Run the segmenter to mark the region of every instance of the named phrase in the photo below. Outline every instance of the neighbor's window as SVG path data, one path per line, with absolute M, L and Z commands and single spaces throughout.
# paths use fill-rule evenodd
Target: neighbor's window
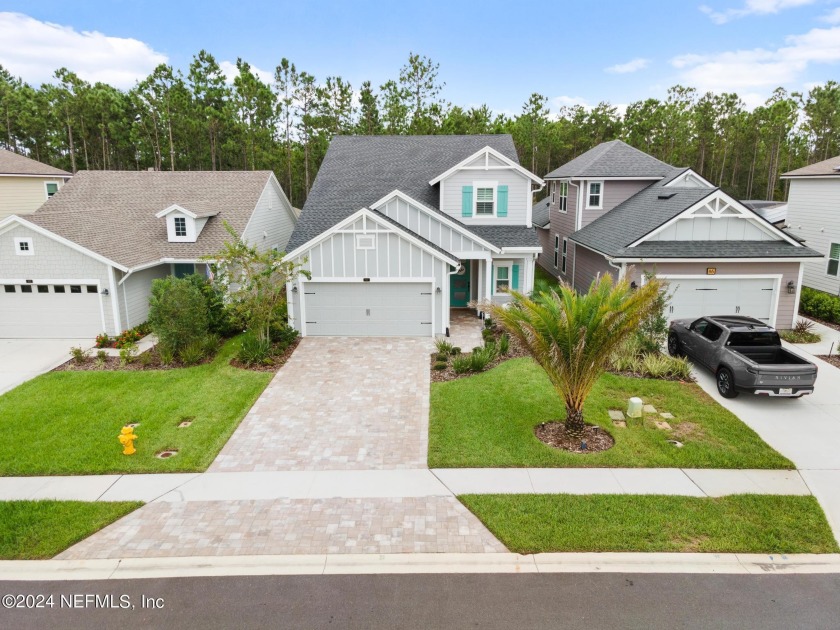
M 14 238 L 15 246 L 15 253 L 18 255 L 34 255 L 34 247 L 32 238 Z
M 831 243 L 828 258 L 827 274 L 833 276 L 838 276 L 838 269 L 840 266 L 840 243 Z
M 554 244 L 554 254 L 553 265 L 555 269 L 558 267 L 559 249 L 560 238 L 559 235 L 555 235 Z
M 494 189 L 490 187 L 478 187 L 476 190 L 476 215 L 494 215 Z
M 559 182 L 559 200 L 558 209 L 560 212 L 567 213 L 568 191 L 568 182 Z
M 509 291 L 510 279 L 510 267 L 506 266 L 501 266 L 496 268 L 496 293 Z
M 50 198 L 58 192 L 58 183 L 52 182 L 46 182 L 45 186 L 47 198 Z
M 186 218 L 184 217 L 175 217 L 174 220 L 175 232 L 175 236 L 180 237 L 187 237 Z
M 566 238 L 563 239 L 562 256 L 562 268 L 561 270 L 564 275 L 566 273 L 567 263 L 567 248 L 568 242 Z
M 587 208 L 591 208 L 600 209 L 602 205 L 602 194 L 603 182 L 589 182 L 588 187 L 588 199 Z

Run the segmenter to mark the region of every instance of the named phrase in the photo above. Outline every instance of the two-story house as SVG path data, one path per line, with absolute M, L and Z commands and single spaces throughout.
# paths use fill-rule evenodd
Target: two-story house
M 12 215 L 0 221 L 0 338 L 91 338 L 103 332 L 113 335 L 146 321 L 153 280 L 171 275 L 206 274 L 207 265 L 203 258 L 219 252 L 230 236 L 225 227 L 226 222 L 246 241 L 258 248 L 284 250 L 295 225 L 295 215 L 274 174 L 270 171 L 236 172 L 81 171 L 34 214 L 23 217 Z
M 0 148 L 0 221 L 11 214 L 22 215 L 30 214 L 35 211 L 57 192 L 72 177 L 70 173 L 10 151 Z
M 549 187 L 548 216 L 539 215 L 537 227 L 549 248 L 539 259 L 541 267 L 581 291 L 586 291 L 593 280 L 603 274 L 629 278 L 634 283 L 643 283 L 647 272 L 668 280 L 671 296 L 667 314 L 670 319 L 696 317 L 714 314 L 743 314 L 761 319 L 780 328 L 790 328 L 796 318 L 804 263 L 822 255 L 764 219 L 689 168 L 675 168 L 618 140 L 601 144 L 545 176 Z
M 429 336 L 449 334 L 451 308 L 466 308 L 471 301 L 507 301 L 510 289 L 528 293 L 533 287 L 535 258 L 542 251 L 532 224 L 532 192 L 545 184 L 540 178 L 521 167 L 510 135 L 477 135 L 469 136 L 341 136 L 333 138 L 289 244 L 287 259 L 300 262 L 311 274 L 288 284 L 290 322 L 302 335 L 373 336 Z
M 784 174 L 782 178 L 789 181 L 789 191 L 786 223 L 791 234 L 799 239 L 804 239 L 808 246 L 823 254 L 825 259 L 807 261 L 804 266 L 803 285 L 835 295 L 840 295 L 840 155 Z

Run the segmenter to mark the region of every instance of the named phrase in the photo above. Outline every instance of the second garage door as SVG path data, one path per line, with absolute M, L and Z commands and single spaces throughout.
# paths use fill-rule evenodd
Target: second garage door
M 337 336 L 432 336 L 432 286 L 428 283 L 359 282 L 349 283 L 308 282 L 303 284 L 303 314 L 306 335 Z
M 677 277 L 667 278 L 672 296 L 668 315 L 669 319 L 691 318 L 709 315 L 744 315 L 774 324 L 773 310 L 775 303 L 775 280 L 771 278 L 742 278 L 730 279 L 722 277 L 696 279 L 681 279 Z

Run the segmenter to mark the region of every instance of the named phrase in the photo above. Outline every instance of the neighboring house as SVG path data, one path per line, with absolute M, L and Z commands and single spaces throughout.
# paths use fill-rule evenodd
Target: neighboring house
M 784 202 L 761 200 L 742 200 L 741 203 L 777 227 L 784 228 L 786 223 L 788 203 Z
M 558 253 L 542 263 L 549 273 L 572 284 L 579 291 L 586 291 L 593 280 L 603 274 L 629 278 L 632 282 L 643 283 L 646 271 L 668 280 L 672 294 L 667 314 L 669 319 L 717 314 L 741 314 L 756 317 L 781 328 L 789 328 L 796 318 L 803 262 L 821 256 L 688 168 L 674 168 L 618 140 L 599 145 L 547 175 L 550 203 L 548 227 L 541 230 Z
M 427 336 L 448 334 L 451 308 L 466 308 L 471 300 L 509 301 L 509 290 L 528 292 L 533 288 L 534 260 L 541 250 L 532 222 L 532 190 L 544 181 L 520 166 L 510 135 L 467 136 L 339 136 L 332 140 L 290 242 L 288 259 L 301 261 L 312 274 L 311 280 L 302 277 L 288 286 L 291 324 L 304 335 Z
M 70 173 L 7 150 L 0 148 L 0 221 L 11 214 L 22 215 L 30 214 L 36 210 L 58 191 L 72 176 Z
M 788 231 L 798 239 L 804 239 L 808 246 L 824 255 L 826 259 L 809 261 L 804 266 L 803 285 L 835 295 L 840 295 L 840 156 L 783 174 L 781 178 L 789 180 L 787 221 Z
M 224 225 L 226 221 L 243 239 L 259 248 L 284 250 L 296 223 L 292 208 L 272 172 L 147 172 L 84 171 L 77 174 L 59 193 L 37 212 L 25 217 L 11 216 L 0 222 L 0 338 L 52 337 L 57 338 L 88 338 L 104 331 L 112 335 L 146 321 L 152 280 L 173 274 L 177 276 L 207 272 L 201 257 L 217 253 L 229 237 Z

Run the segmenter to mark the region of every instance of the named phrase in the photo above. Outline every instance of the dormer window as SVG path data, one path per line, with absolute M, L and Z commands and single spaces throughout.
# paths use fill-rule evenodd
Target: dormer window
M 169 242 L 196 242 L 204 226 L 209 218 L 218 214 L 218 210 L 212 209 L 200 209 L 199 203 L 189 208 L 178 204 L 174 204 L 157 213 L 155 217 L 165 219 L 168 239 Z
M 486 215 L 492 216 L 494 213 L 494 207 L 495 187 L 476 187 L 476 216 Z
M 186 217 L 174 217 L 175 237 L 187 237 L 187 228 Z

